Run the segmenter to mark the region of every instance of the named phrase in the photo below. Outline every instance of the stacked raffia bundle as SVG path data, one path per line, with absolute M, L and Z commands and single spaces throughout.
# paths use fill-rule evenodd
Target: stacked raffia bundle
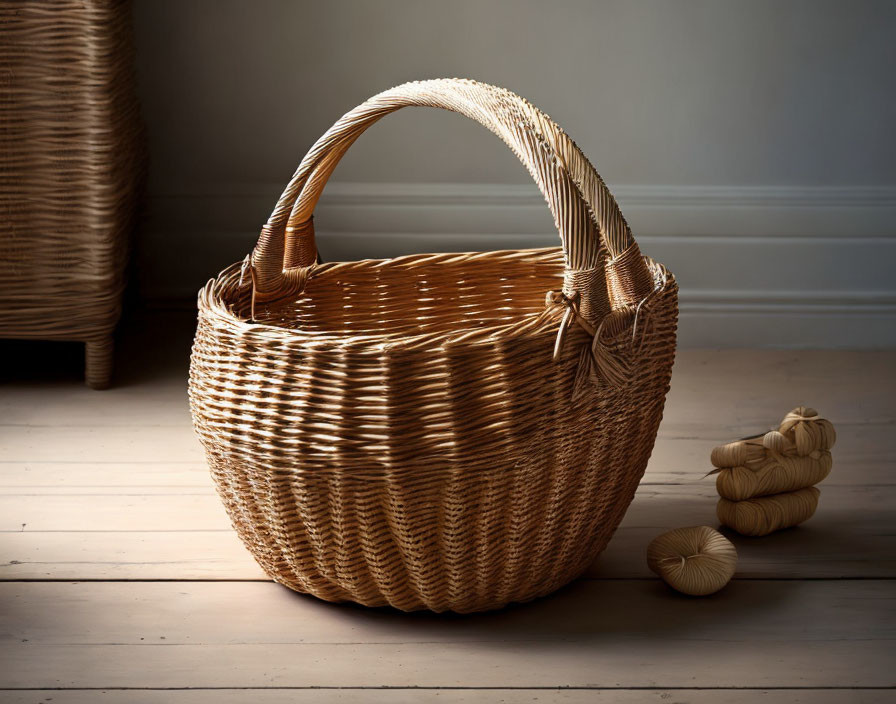
M 717 447 L 712 451 L 711 462 L 716 468 L 712 473 L 717 475 L 716 485 L 720 498 L 716 512 L 721 523 L 744 535 L 761 536 L 807 521 L 815 513 L 820 492 L 814 485 L 826 478 L 833 466 L 830 451 L 836 439 L 833 425 L 811 408 L 799 407 L 788 413 L 777 430 Z
M 833 425 L 811 408 L 799 407 L 787 414 L 777 430 L 740 440 L 715 448 L 711 455 L 719 498 L 716 512 L 721 523 L 744 535 L 761 536 L 802 523 L 815 513 L 820 492 L 814 485 L 826 478 L 832 467 L 831 449 L 836 439 Z M 689 595 L 702 596 L 714 593 L 724 587 L 734 575 L 737 563 L 737 549 L 727 538 L 709 526 L 694 526 L 666 532 L 654 539 L 647 548 L 647 562 L 650 569 L 676 590 Z

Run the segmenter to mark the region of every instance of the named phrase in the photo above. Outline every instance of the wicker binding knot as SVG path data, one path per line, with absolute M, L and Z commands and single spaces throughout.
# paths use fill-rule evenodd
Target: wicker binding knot
M 238 534 L 269 576 L 290 588 L 329 600 L 412 609 L 479 611 L 547 594 L 583 572 L 607 543 L 628 507 L 650 455 L 668 387 L 675 346 L 678 286 L 663 266 L 641 256 L 611 193 L 573 141 L 543 113 L 513 93 L 470 81 L 448 79 L 407 84 L 381 93 L 342 117 L 308 152 L 281 197 L 249 258 L 224 270 L 200 292 L 198 324 L 190 371 L 191 409 L 217 488 Z M 518 157 L 546 197 L 563 248 L 493 252 L 422 254 L 387 260 L 318 263 L 311 216 L 328 178 L 355 139 L 383 116 L 407 106 L 443 107 L 475 119 L 502 139 Z M 638 305 L 649 298 L 649 324 L 634 326 Z
M 828 476 L 832 467 L 831 449 L 837 438 L 831 421 L 820 416 L 816 410 L 808 407 L 798 407 L 787 414 L 778 429 L 717 447 L 712 451 L 711 462 L 716 468 L 709 474 L 717 474 L 716 487 L 720 497 L 716 512 L 722 523 L 745 535 L 763 535 L 804 522 L 814 515 L 820 493 L 814 486 Z
M 617 308 L 605 315 L 596 328 L 579 312 L 579 291 L 574 289 L 569 295 L 563 291 L 548 291 L 545 300 L 546 307 L 563 307 L 564 311 L 554 348 L 553 357 L 555 361 L 560 357 L 568 329 L 574 320 L 591 338 L 590 345 L 582 346 L 572 396 L 575 401 L 588 389 L 588 384 L 608 383 L 620 386 L 627 382 L 632 372 L 632 349 L 639 348 L 651 331 L 650 300 L 658 289 L 654 289 L 635 303 Z M 613 285 L 619 288 L 620 284 L 617 278 Z M 630 340 L 626 338 L 626 332 L 630 329 Z

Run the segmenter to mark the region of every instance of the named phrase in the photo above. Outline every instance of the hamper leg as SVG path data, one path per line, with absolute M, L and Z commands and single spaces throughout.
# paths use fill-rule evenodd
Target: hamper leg
M 110 386 L 113 366 L 114 345 L 113 337 L 110 335 L 101 339 L 86 342 L 85 367 L 85 374 L 86 384 L 92 389 L 105 389 Z

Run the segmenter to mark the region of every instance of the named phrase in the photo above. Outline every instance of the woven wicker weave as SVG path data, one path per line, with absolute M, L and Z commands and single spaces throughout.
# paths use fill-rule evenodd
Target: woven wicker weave
M 129 2 L 78 0 L 31 0 L 27 2 L 0 0 L 0 249 L 0 337 L 77 340 L 87 343 L 86 378 L 89 385 L 99 388 L 109 384 L 112 367 L 112 331 L 119 319 L 129 232 L 133 223 L 137 186 L 142 174 L 142 141 L 134 84 Z
M 663 266 L 641 257 L 615 202 L 578 148 L 549 118 L 512 93 L 469 81 L 447 79 L 406 84 L 376 96 L 338 121 L 308 152 L 246 262 L 231 265 L 199 293 L 199 322 L 192 357 L 189 391 L 195 426 L 204 445 L 217 487 L 238 533 L 266 572 L 279 583 L 327 600 L 431 610 L 479 611 L 545 595 L 579 575 L 606 545 L 630 503 L 651 452 L 668 387 L 675 346 L 677 286 Z M 552 210 L 565 249 L 421 255 L 385 260 L 317 264 L 311 214 L 327 179 L 344 151 L 374 120 L 407 105 L 437 106 L 469 115 L 503 138 L 528 168 Z

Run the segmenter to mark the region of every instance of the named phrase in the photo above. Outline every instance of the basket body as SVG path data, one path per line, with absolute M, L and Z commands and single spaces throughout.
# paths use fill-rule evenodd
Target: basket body
M 543 307 L 544 292 L 563 272 L 560 250 L 529 250 L 334 265 L 309 282 L 302 299 L 262 310 L 256 323 L 247 323 L 249 296 L 236 265 L 209 283 L 200 295 L 200 314 L 191 367 L 191 408 L 217 487 L 238 534 L 269 576 L 288 587 L 331 601 L 351 600 L 370 606 L 473 612 L 546 595 L 581 574 L 606 545 L 625 513 L 648 461 L 660 420 L 674 355 L 677 306 L 677 284 L 659 264 L 649 264 L 656 283 L 650 325 L 637 349 L 630 345 L 631 329 L 622 332 L 616 344 L 635 370 L 624 385 L 595 384 L 572 400 L 577 365 L 588 336 L 573 328 L 558 361 L 550 360 L 561 316 Z
M 74 340 L 87 343 L 87 382 L 99 388 L 109 384 L 112 356 L 111 336 L 120 314 L 129 236 L 132 227 L 143 164 L 143 146 L 134 81 L 130 9 L 128 2 L 61 2 L 0 0 L 0 75 L 0 112 L 3 128 L 0 132 L 0 211 L 0 337 Z
M 646 466 L 661 417 L 674 356 L 677 303 L 676 281 L 663 267 L 642 256 L 613 197 L 575 143 L 544 113 L 509 91 L 459 78 L 408 83 L 378 94 L 339 119 L 308 151 L 246 260 L 223 271 L 200 292 L 198 328 L 191 361 L 190 394 L 193 417 L 221 497 L 242 540 L 269 576 L 290 588 L 329 600 L 414 610 L 474 612 L 544 596 L 579 575 L 604 548 L 624 515 Z M 544 195 L 564 247 L 560 249 L 429 255 L 322 264 L 318 260 L 311 214 L 329 176 L 351 144 L 374 122 L 402 107 L 439 107 L 471 117 L 501 138 L 520 159 Z

